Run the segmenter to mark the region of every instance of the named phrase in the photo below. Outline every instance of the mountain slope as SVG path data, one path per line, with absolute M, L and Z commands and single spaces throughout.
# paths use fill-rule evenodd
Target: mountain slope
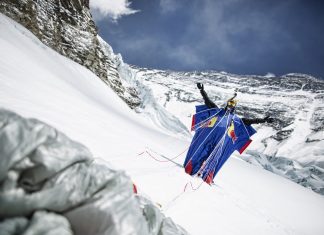
M 308 75 L 296 74 L 290 74 L 280 77 L 270 76 L 245 76 L 212 71 L 202 72 L 178 72 L 155 70 L 134 67 L 135 79 L 145 86 L 150 87 L 157 103 L 161 105 L 168 111 L 173 114 L 189 127 L 191 122 L 191 116 L 194 112 L 195 105 L 202 104 L 203 100 L 196 86 L 197 81 L 205 84 L 205 88 L 211 99 L 221 107 L 225 106 L 225 101 L 231 97 L 237 89 L 239 102 L 236 113 L 240 116 L 251 118 L 262 118 L 268 115 L 275 118 L 275 122 L 271 124 L 254 125 L 259 132 L 251 138 L 254 140 L 242 158 L 254 164 L 288 178 L 319 193 L 324 194 L 324 82 Z
M 188 186 L 184 193 L 184 187 L 192 182 L 194 187 L 199 187 L 200 181 L 185 174 L 181 168 L 171 162 L 161 163 L 142 153 L 148 151 L 160 160 L 159 154 L 172 157 L 185 150 L 189 143 L 161 133 L 155 126 L 148 123 L 146 119 L 135 113 L 108 87 L 96 76 L 87 69 L 58 54 L 44 45 L 34 36 L 20 25 L 0 14 L 0 52 L 0 106 L 14 111 L 24 116 L 37 118 L 53 126 L 73 139 L 86 145 L 94 155 L 120 169 L 126 170 L 143 194 L 149 195 L 152 200 L 161 204 L 164 212 L 192 234 L 321 234 L 324 229 L 322 221 L 324 214 L 324 201 L 323 197 L 290 181 L 247 163 L 235 157 L 230 158 L 216 179 L 216 186 L 210 187 L 203 183 L 198 190 L 194 191 Z M 185 155 L 181 155 L 176 161 L 182 163 Z
M 90 13 L 88 0 L 74 0 L 66 1 L 60 0 L 38 1 L 29 0 L 23 1 L 2 0 L 0 4 L 0 11 L 25 26 L 45 44 L 61 54 L 86 67 L 97 75 L 110 87 L 132 108 L 137 112 L 141 112 L 148 122 L 152 122 L 166 133 L 191 139 L 188 128 L 194 105 L 202 102 L 200 95 L 194 84 L 198 81 L 206 83 L 211 96 L 221 105 L 233 92 L 234 88 L 238 88 L 240 102 L 237 111 L 240 115 L 250 117 L 260 117 L 267 114 L 277 117 L 275 124 L 269 126 L 265 125 L 260 126 L 258 134 L 254 136 L 255 140 L 243 157 L 247 161 L 290 179 L 321 194 L 324 194 L 324 102 L 324 94 L 323 81 L 301 74 L 290 74 L 280 77 L 269 74 L 265 76 L 244 76 L 215 71 L 199 72 L 175 72 L 143 69 L 139 68 L 132 69 L 123 62 L 121 55 L 115 55 L 110 45 L 98 36 L 96 27 Z

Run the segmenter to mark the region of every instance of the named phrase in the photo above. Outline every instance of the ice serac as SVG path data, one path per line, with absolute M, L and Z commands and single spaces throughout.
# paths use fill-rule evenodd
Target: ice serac
M 4 109 L 0 109 L 0 154 L 1 158 L 0 167 L 0 234 L 62 234 L 66 235 L 75 234 L 126 234 L 154 234 L 158 235 L 169 234 L 187 234 L 185 230 L 164 216 L 155 204 L 145 198 L 134 194 L 132 182 L 123 171 L 114 170 L 104 162 L 94 158 L 86 147 L 70 139 L 55 129 L 35 119 L 26 119 Z
M 138 107 L 140 103 L 140 99 L 135 88 L 130 85 L 119 73 L 118 68 L 118 60 L 106 53 L 106 49 L 97 34 L 97 29 L 91 15 L 89 8 L 89 0 L 68 0 L 70 1 L 60 0 L 37 1 L 31 0 L 2 0 L 0 3 L 0 12 L 8 16 L 24 26 L 28 29 L 45 44 L 61 54 L 86 67 L 98 76 L 107 84 L 114 89 L 117 94 L 132 108 Z

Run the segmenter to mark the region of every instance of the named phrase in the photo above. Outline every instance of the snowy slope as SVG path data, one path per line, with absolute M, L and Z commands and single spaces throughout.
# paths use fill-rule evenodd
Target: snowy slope
M 237 113 L 241 116 L 251 118 L 264 118 L 267 114 L 276 119 L 274 123 L 270 124 L 254 125 L 258 131 L 253 137 L 254 140 L 242 158 L 247 161 L 290 179 L 304 186 L 324 195 L 324 82 L 311 76 L 299 74 L 289 74 L 281 77 L 269 76 L 245 76 L 213 71 L 201 72 L 178 72 L 139 68 L 134 68 L 135 79 L 144 86 L 150 87 L 155 101 L 183 122 L 189 128 L 195 105 L 203 103 L 201 95 L 196 86 L 197 81 L 205 84 L 205 89 L 212 100 L 221 107 L 225 106 L 224 102 L 233 95 L 234 89 L 238 91 L 238 100 Z
M 203 184 L 195 192 L 188 186 L 184 193 L 184 187 L 190 183 L 197 188 L 201 182 L 184 174 L 183 169 L 171 162 L 163 163 L 154 160 L 146 154 L 138 155 L 146 150 L 157 158 L 162 159 L 156 152 L 172 158 L 185 150 L 189 143 L 164 134 L 140 116 L 132 111 L 118 96 L 90 71 L 58 54 L 45 46 L 24 28 L 0 14 L 0 106 L 14 111 L 24 116 L 37 118 L 55 127 L 73 139 L 85 144 L 94 155 L 127 172 L 138 186 L 140 191 L 162 205 L 162 210 L 192 234 L 322 234 L 324 230 L 324 198 L 313 192 L 290 181 L 247 163 L 235 157 L 231 158 L 225 165 L 216 180 L 216 186 L 211 187 Z M 184 160 L 182 154 L 176 161 L 180 163 Z

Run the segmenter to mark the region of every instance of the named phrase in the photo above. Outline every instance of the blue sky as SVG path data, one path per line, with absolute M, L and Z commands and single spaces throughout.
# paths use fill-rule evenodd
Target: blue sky
M 316 0 L 179 0 L 137 0 L 132 1 L 122 0 L 92 0 L 98 2 L 96 7 L 91 8 L 98 27 L 99 33 L 113 48 L 116 53 L 121 53 L 125 62 L 142 67 L 188 71 L 197 70 L 214 70 L 240 74 L 251 74 L 264 75 L 269 72 L 278 75 L 294 72 L 305 73 L 324 78 L 324 1 Z

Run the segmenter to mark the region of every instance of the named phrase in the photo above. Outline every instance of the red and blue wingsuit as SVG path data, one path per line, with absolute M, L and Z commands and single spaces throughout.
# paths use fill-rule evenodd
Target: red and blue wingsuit
M 215 176 L 220 169 L 233 152 L 237 150 L 240 154 L 248 147 L 252 140 L 249 138 L 257 131 L 250 125 L 259 123 L 272 122 L 272 118 L 266 117 L 262 119 L 254 119 L 240 118 L 234 113 L 236 104 L 235 96 L 228 100 L 225 108 L 220 108 L 210 100 L 206 93 L 202 84 L 198 83 L 197 86 L 199 88 L 204 100 L 205 104 L 196 106 L 196 113 L 193 117 L 192 122 L 192 129 L 195 133 L 185 159 L 184 166 L 186 173 L 193 175 L 197 175 L 203 179 L 206 183 L 211 184 Z

